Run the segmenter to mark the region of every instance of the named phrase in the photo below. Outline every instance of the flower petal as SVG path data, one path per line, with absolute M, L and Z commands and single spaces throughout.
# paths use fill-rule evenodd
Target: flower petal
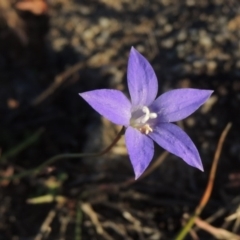
M 203 90 L 193 89 L 187 88 L 189 89 L 178 89 L 169 91 L 163 94 L 156 99 L 150 107 L 153 112 L 159 113 L 159 118 L 160 122 L 174 122 L 180 120 L 181 120 L 187 117 L 195 111 L 203 104 L 205 103 L 213 92 L 214 91 L 208 90 Z
M 132 46 L 130 53 L 127 72 L 128 86 L 133 106 L 147 106 L 153 102 L 156 97 L 158 89 L 158 83 L 157 78 L 153 69 L 148 61 L 133 47 Z
M 135 179 L 139 178 L 148 166 L 153 157 L 154 151 L 154 145 L 152 139 L 151 139 L 137 130 L 131 127 L 128 127 L 125 134 L 125 139 L 126 145 L 135 174 Z
M 101 89 L 103 90 L 98 90 L 90 91 L 78 94 L 84 99 L 84 100 L 88 102 L 89 105 L 106 118 L 114 123 L 119 125 L 123 125 L 128 126 L 131 115 L 131 104 L 129 100 L 127 98 L 121 91 L 115 90 Z
M 203 171 L 203 168 L 201 160 L 198 151 L 195 146 L 191 139 L 189 137 L 182 129 L 175 125 L 170 123 L 160 123 L 159 125 L 155 127 L 153 132 L 148 135 L 155 141 L 163 148 L 172 153 L 183 159 L 186 163 Z

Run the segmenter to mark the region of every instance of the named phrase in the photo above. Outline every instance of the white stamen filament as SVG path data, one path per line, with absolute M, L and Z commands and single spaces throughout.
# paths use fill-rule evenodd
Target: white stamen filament
M 143 124 L 147 122 L 149 119 L 150 112 L 148 108 L 145 106 L 142 108 L 142 110 L 145 114 L 145 116 L 141 119 L 141 123 L 143 123 Z
M 150 111 L 148 107 L 144 106 L 142 109 L 142 110 L 145 114 L 145 116 L 141 119 L 141 123 L 144 123 L 142 124 L 146 123 L 149 119 L 153 119 L 157 118 L 157 114 L 155 113 L 150 113 Z
M 150 113 L 149 117 L 151 118 L 149 119 L 153 119 L 157 118 L 157 114 L 155 113 Z
M 148 107 L 147 106 L 143 106 L 142 109 L 138 109 L 140 110 L 144 113 L 141 117 L 137 118 L 132 118 L 132 126 L 138 129 L 141 133 L 145 134 L 149 134 L 149 132 L 153 132 L 153 130 L 148 123 L 149 118 L 150 119 L 154 119 L 157 118 L 157 113 L 152 112 L 152 114 L 150 111 Z

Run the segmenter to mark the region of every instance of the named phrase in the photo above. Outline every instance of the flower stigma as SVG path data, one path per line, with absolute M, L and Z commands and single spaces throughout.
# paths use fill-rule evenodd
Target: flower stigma
M 135 128 L 139 130 L 141 133 L 146 134 L 150 134 L 148 133 L 153 131 L 153 130 L 149 123 L 149 120 L 157 118 L 157 114 L 153 112 L 150 112 L 149 108 L 146 106 L 144 106 L 140 109 L 139 109 L 132 113 L 132 116 L 130 121 L 130 125 Z

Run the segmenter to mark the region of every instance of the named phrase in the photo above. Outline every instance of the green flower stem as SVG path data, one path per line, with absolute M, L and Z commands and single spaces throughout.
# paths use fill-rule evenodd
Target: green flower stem
M 32 135 L 18 145 L 12 148 L 7 152 L 0 157 L 0 163 L 6 163 L 7 159 L 15 156 L 22 151 L 27 148 L 38 140 L 44 131 L 44 130 L 45 129 L 41 128 L 38 130 Z
M 77 203 L 76 221 L 75 222 L 75 240 L 82 240 L 82 221 L 83 215 L 81 207 L 81 204 L 79 200 Z
M 121 131 L 118 133 L 116 137 L 113 141 L 107 148 L 102 151 L 98 153 L 88 153 L 62 154 L 56 155 L 38 166 L 32 169 L 24 171 L 14 175 L 7 177 L 2 177 L 1 176 L 0 181 L 6 180 L 10 180 L 19 179 L 29 175 L 33 175 L 37 174 L 43 170 L 46 167 L 62 159 L 69 158 L 79 158 L 83 157 L 90 158 L 98 157 L 103 155 L 110 151 L 112 148 L 119 140 L 124 133 L 126 128 L 122 127 Z
M 187 223 L 178 235 L 175 240 L 183 240 L 188 233 L 191 229 L 195 221 L 195 218 L 198 216 L 195 214 L 193 215 L 192 215 L 190 219 L 189 219 Z

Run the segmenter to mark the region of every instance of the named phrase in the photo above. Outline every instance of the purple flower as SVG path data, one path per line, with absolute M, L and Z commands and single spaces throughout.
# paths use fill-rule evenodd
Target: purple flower
M 135 174 L 135 178 L 138 179 L 148 166 L 153 157 L 154 151 L 154 141 L 163 148 L 181 158 L 190 165 L 203 171 L 202 163 L 198 151 L 193 143 L 186 133 L 177 126 L 171 122 L 179 121 L 187 117 L 199 108 L 209 98 L 213 91 L 209 90 L 202 90 L 186 88 L 187 89 L 178 89 L 169 91 L 163 94 L 156 99 L 158 88 L 158 82 L 153 69 L 150 64 L 137 50 L 132 47 L 129 58 L 127 73 L 128 86 L 131 98 L 131 102 L 121 91 L 104 89 L 85 92 L 79 95 L 98 112 L 106 118 L 116 124 L 126 126 L 125 139 L 126 145 Z

